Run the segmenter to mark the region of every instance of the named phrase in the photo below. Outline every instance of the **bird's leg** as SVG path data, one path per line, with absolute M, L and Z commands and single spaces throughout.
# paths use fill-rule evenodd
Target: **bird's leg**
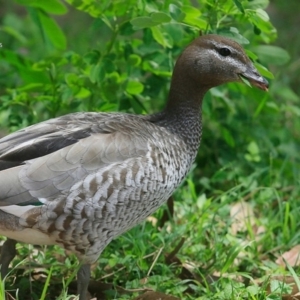
M 8 272 L 8 268 L 11 261 L 12 261 L 16 254 L 16 245 L 17 241 L 7 238 L 2 247 L 0 259 L 1 273 L 1 278 L 4 279 Z
M 77 292 L 79 295 L 79 300 L 87 300 L 87 294 L 91 271 L 90 270 L 90 265 L 88 264 L 83 264 L 78 271 L 77 276 Z

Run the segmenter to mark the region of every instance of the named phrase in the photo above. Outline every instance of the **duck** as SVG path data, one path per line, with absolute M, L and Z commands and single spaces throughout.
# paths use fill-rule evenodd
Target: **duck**
M 77 274 L 77 290 L 80 300 L 86 300 L 91 271 L 91 264 L 95 263 L 103 250 L 112 240 L 144 220 L 161 206 L 173 193 L 187 175 L 196 157 L 200 144 L 202 129 L 201 107 L 204 95 L 212 88 L 230 82 L 240 82 L 246 78 L 254 87 L 268 91 L 268 82 L 258 71 L 241 46 L 237 42 L 219 35 L 209 34 L 198 37 L 190 43 L 178 58 L 173 71 L 170 88 L 165 107 L 162 111 L 147 115 L 138 115 L 126 113 L 108 113 L 88 112 L 72 113 L 42 122 L 17 131 L 0 139 L 0 235 L 7 237 L 3 245 L 0 260 L 2 279 L 7 275 L 10 263 L 16 254 L 16 243 L 20 242 L 38 245 L 58 245 L 76 255 L 81 264 Z

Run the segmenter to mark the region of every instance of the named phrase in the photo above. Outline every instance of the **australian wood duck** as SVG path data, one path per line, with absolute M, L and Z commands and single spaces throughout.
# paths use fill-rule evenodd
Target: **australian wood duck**
M 56 244 L 75 253 L 82 264 L 78 272 L 78 292 L 81 300 L 85 300 L 90 276 L 90 265 L 95 262 L 103 250 L 111 240 L 142 221 L 164 203 L 186 176 L 196 156 L 200 144 L 201 132 L 201 105 L 204 94 L 211 88 L 227 82 L 241 81 L 242 76 L 260 89 L 267 90 L 268 83 L 258 72 L 240 45 L 233 41 L 217 35 L 206 35 L 196 39 L 187 47 L 178 59 L 174 69 L 167 105 L 163 111 L 152 115 L 137 115 L 117 113 L 75 113 L 49 120 L 18 131 L 0 139 L 0 234 L 8 237 L 3 247 L 0 261 L 2 278 L 7 274 L 9 264 L 15 254 L 16 241 L 34 244 Z

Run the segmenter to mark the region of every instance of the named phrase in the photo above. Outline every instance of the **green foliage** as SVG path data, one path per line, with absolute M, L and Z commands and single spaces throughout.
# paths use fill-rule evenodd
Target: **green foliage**
M 152 257 L 144 259 L 145 254 L 156 253 L 162 246 L 169 253 L 181 236 L 188 236 L 188 241 L 181 253 L 182 260 L 197 260 L 199 277 L 214 271 L 227 272 L 244 272 L 242 276 L 263 276 L 265 270 L 274 271 L 276 267 L 263 265 L 257 255 L 257 246 L 241 247 L 239 238 L 229 236 L 227 230 L 230 225 L 228 218 L 231 203 L 246 196 L 260 214 L 260 222 L 269 227 L 261 244 L 264 252 L 282 245 L 293 245 L 299 242 L 299 143 L 300 114 L 299 97 L 289 85 L 289 79 L 281 74 L 280 66 L 288 64 L 289 54 L 284 49 L 270 44 L 276 40 L 277 32 L 272 24 L 266 11 L 268 0 L 197 0 L 166 1 L 128 0 L 67 0 L 68 5 L 59 0 L 16 0 L 3 7 L 6 12 L 0 24 L 1 39 L 0 58 L 0 119 L 1 129 L 12 131 L 57 116 L 78 111 L 121 111 L 135 113 L 151 113 L 162 109 L 168 94 L 168 89 L 175 59 L 187 44 L 200 34 L 217 33 L 234 39 L 245 46 L 249 55 L 262 75 L 270 79 L 270 92 L 266 93 L 242 84 L 233 83 L 215 88 L 208 93 L 203 104 L 203 136 L 201 148 L 195 166 L 188 179 L 175 196 L 178 201 L 176 216 L 177 223 L 171 233 L 164 230 L 159 232 L 148 223 L 127 233 L 108 247 L 99 262 L 112 268 L 120 264 L 126 266 L 127 276 L 115 276 L 114 283 L 132 289 L 138 288 L 153 262 Z M 235 295 L 234 299 L 266 299 L 266 288 L 251 284 L 237 283 L 225 278 L 205 288 L 195 281 L 187 282 L 179 281 L 177 275 L 181 271 L 176 267 L 167 266 L 160 256 L 147 282 L 148 286 L 183 297 L 190 288 L 199 299 L 231 299 L 228 295 Z M 233 266 L 233 261 L 241 250 L 248 254 L 239 268 Z M 71 262 L 56 266 L 48 276 L 59 276 L 63 267 L 68 268 Z M 44 259 L 49 264 L 55 264 L 55 258 L 46 252 Z M 274 291 L 268 299 L 279 299 Z M 99 267 L 95 272 L 98 277 L 103 275 Z M 69 276 L 69 271 L 65 269 L 65 278 Z
M 3 114 L 3 126 L 15 129 L 48 118 L 74 111 L 91 110 L 110 110 L 133 111 L 137 113 L 150 112 L 161 108 L 167 95 L 167 88 L 170 78 L 174 59 L 188 42 L 197 36 L 199 29 L 204 33 L 214 32 L 233 38 L 242 43 L 248 43 L 249 37 L 253 39 L 250 47 L 258 48 L 257 52 L 264 58 L 285 62 L 287 55 L 282 49 L 269 48 L 270 57 L 266 48 L 258 43 L 262 41 L 272 42 L 276 35 L 264 9 L 267 5 L 267 1 L 225 1 L 221 4 L 217 1 L 199 1 L 198 5 L 194 5 L 189 1 L 166 2 L 129 1 L 67 1 L 81 12 L 78 20 L 88 20 L 93 24 L 82 31 L 82 22 L 71 21 L 75 31 L 69 34 L 69 22 L 51 15 L 69 15 L 65 5 L 57 0 L 46 2 L 17 0 L 28 12 L 27 16 L 15 23 L 17 16 L 12 13 L 4 17 L 2 29 L 6 34 L 1 51 L 1 63 L 7 76 L 1 88 L 5 95 L 1 97 Z M 80 45 L 83 40 L 83 36 L 87 36 L 89 42 L 82 53 Z M 241 93 L 246 96 L 247 89 L 240 87 Z M 271 73 L 265 70 L 264 76 L 271 77 Z M 20 119 L 20 110 L 27 112 Z M 69 49 L 65 51 L 68 35 Z M 253 31 L 257 36 L 255 41 Z M 22 54 L 21 47 L 26 53 Z

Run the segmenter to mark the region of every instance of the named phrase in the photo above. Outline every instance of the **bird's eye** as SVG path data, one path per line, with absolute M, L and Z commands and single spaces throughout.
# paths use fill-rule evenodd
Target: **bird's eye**
M 227 48 L 226 47 L 218 49 L 218 51 L 221 55 L 225 57 L 230 55 L 231 53 L 231 51 Z

